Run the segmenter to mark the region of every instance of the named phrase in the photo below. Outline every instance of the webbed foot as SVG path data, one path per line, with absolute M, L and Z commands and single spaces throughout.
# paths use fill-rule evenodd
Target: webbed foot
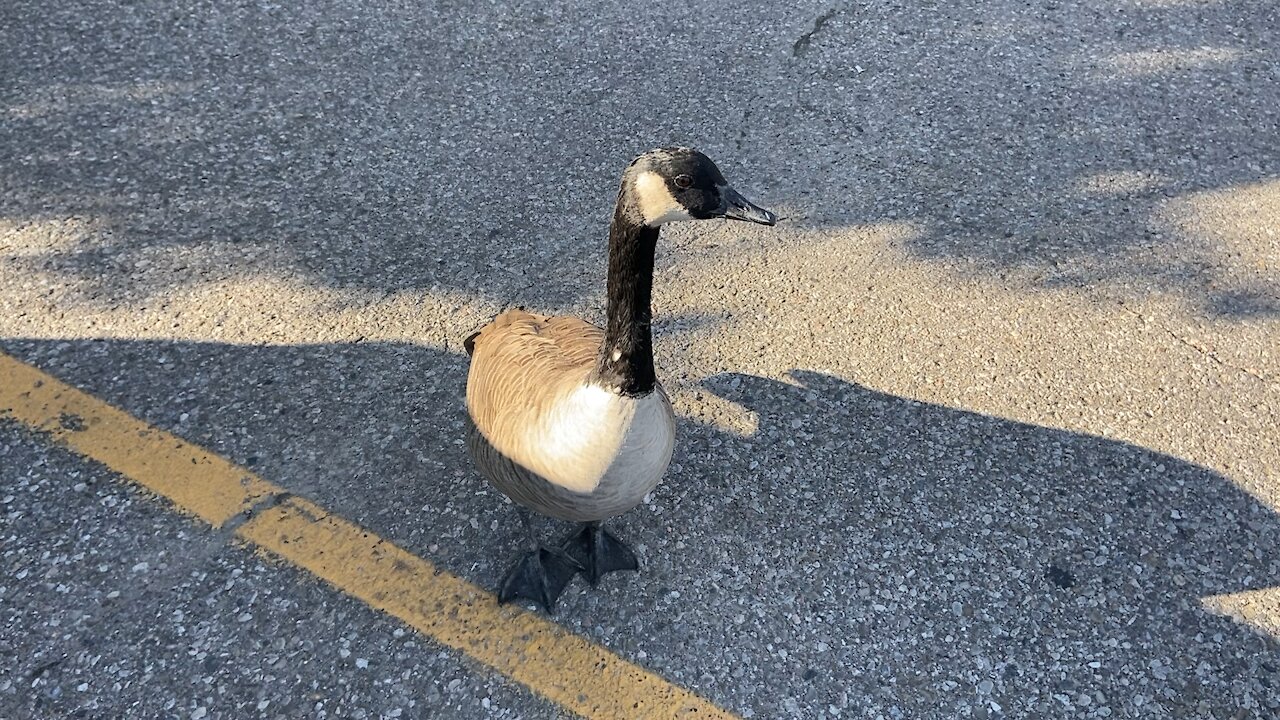
M 562 547 L 584 566 L 584 572 L 593 588 L 605 573 L 621 570 L 639 570 L 639 563 L 635 555 L 623 542 L 597 522 L 584 523 L 578 532 L 568 538 Z
M 584 570 L 583 565 L 563 551 L 543 547 L 523 554 L 520 559 L 507 574 L 500 585 L 498 599 L 500 604 L 519 598 L 529 599 L 541 605 L 549 614 L 553 614 L 556 601 L 575 574 Z

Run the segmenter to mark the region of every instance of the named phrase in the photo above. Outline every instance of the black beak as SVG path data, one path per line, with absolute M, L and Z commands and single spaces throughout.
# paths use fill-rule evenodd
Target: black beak
M 721 188 L 722 204 L 720 210 L 723 217 L 730 219 L 748 221 L 771 226 L 777 222 L 777 215 L 752 203 L 731 187 L 725 186 Z

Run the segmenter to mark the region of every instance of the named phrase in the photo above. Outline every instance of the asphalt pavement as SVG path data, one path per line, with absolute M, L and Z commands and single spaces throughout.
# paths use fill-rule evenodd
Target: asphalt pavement
M 463 442 L 464 336 L 509 304 L 602 319 L 606 229 L 621 169 L 639 151 L 676 142 L 702 148 L 746 196 L 786 217 L 775 229 L 714 221 L 664 229 L 654 287 L 656 366 L 680 417 L 677 450 L 665 484 L 614 527 L 640 554 L 643 570 L 565 591 L 555 622 L 743 718 L 1280 718 L 1280 39 L 1280 13 L 1272 0 L 1094 0 L 824 4 L 449 3 L 91 2 L 10 0 L 0 10 L 0 350 L 176 436 L 199 445 L 481 587 L 493 588 L 522 541 L 517 515 L 471 468 Z M 563 706 L 223 530 L 201 523 L 0 409 L 0 718 L 571 718 Z

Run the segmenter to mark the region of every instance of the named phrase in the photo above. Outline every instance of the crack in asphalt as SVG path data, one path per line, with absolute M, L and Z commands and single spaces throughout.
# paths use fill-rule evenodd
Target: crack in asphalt
M 821 31 L 829 20 L 830 20 L 837 14 L 838 10 L 834 8 L 816 18 L 812 29 L 799 37 L 793 45 L 793 57 L 800 57 L 808 52 L 815 35 Z
M 239 528 L 263 511 L 276 507 L 293 496 L 292 492 L 284 491 L 266 496 L 248 508 L 224 522 L 217 530 L 217 536 L 225 541 L 234 535 Z
M 1222 359 L 1213 350 L 1187 338 L 1160 324 L 1160 330 L 1184 346 L 1193 350 L 1222 368 L 1233 370 L 1248 376 L 1266 385 L 1273 385 L 1271 378 L 1256 369 L 1240 366 Z M 1142 313 L 1126 306 L 1120 306 L 1127 312 L 1140 320 L 1144 319 Z

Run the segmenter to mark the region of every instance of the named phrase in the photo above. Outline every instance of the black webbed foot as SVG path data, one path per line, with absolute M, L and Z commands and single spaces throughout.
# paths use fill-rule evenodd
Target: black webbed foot
M 578 532 L 568 538 L 562 547 L 586 568 L 584 572 L 592 586 L 597 585 L 601 576 L 609 572 L 621 570 L 639 570 L 639 563 L 633 552 L 620 540 L 597 522 L 584 523 Z
M 524 554 L 503 579 L 498 594 L 499 603 L 506 603 L 518 598 L 530 599 L 541 605 L 549 614 L 553 614 L 556 601 L 575 574 L 583 570 L 583 566 L 576 560 L 562 551 L 543 547 Z

